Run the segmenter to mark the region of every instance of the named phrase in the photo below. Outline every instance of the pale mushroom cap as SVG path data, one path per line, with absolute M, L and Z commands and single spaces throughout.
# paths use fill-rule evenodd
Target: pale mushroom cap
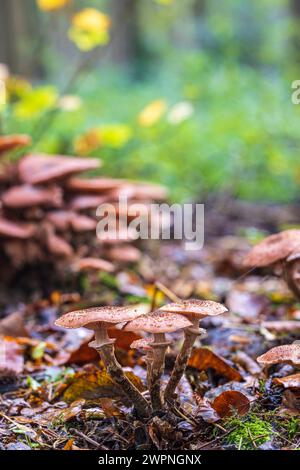
M 150 351 L 152 350 L 151 343 L 153 343 L 153 339 L 150 339 L 142 338 L 132 342 L 132 345 L 131 343 L 130 348 L 135 349 L 139 349 L 145 351 Z
M 100 164 L 99 159 L 93 159 L 72 157 L 60 156 L 61 155 L 52 156 L 45 154 L 31 154 L 21 160 L 19 166 L 19 175 L 21 180 L 26 183 L 35 184 L 39 184 L 60 179 L 65 178 L 73 174 L 97 168 Z
M 253 247 L 244 260 L 244 265 L 248 267 L 262 267 L 270 265 L 286 258 L 298 248 L 300 249 L 300 230 L 291 229 L 269 236 Z
M 272 348 L 264 354 L 257 358 L 257 363 L 265 365 L 270 365 L 282 363 L 288 363 L 294 365 L 300 365 L 300 344 L 291 344 L 289 345 L 284 345 Z
M 141 316 L 130 322 L 126 325 L 125 330 L 130 331 L 142 331 L 152 333 L 170 333 L 191 326 L 192 324 L 185 316 L 169 312 L 164 312 L 156 310 L 156 311 Z
M 132 320 L 145 313 L 147 306 L 142 304 L 137 305 L 121 306 L 116 306 L 94 307 L 86 309 L 74 311 L 67 313 L 54 322 L 56 325 L 66 328 L 77 328 L 84 327 L 94 329 L 94 324 L 101 322 L 113 325 L 126 322 Z
M 166 312 L 171 312 L 188 316 L 201 319 L 210 316 L 214 316 L 219 315 L 229 310 L 223 305 L 214 301 L 208 300 L 203 300 L 191 299 L 189 300 L 184 300 L 180 302 L 176 303 L 171 303 L 164 306 L 158 310 Z
M 106 202 L 107 201 L 107 197 L 106 196 L 98 195 L 80 195 L 72 198 L 70 202 L 70 207 L 71 209 L 81 211 L 79 210 L 95 209 L 100 205 Z
M 139 261 L 141 257 L 142 253 L 139 249 L 133 246 L 127 245 L 122 245 L 114 247 L 113 247 L 107 250 L 106 251 L 106 256 L 110 259 L 114 261 L 121 262 L 130 262 L 134 263 Z

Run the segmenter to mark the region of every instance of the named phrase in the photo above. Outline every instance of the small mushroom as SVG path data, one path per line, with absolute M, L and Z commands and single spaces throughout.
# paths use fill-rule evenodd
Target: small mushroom
M 89 343 L 89 346 L 95 348 L 98 352 L 108 372 L 116 383 L 120 386 L 133 404 L 137 412 L 140 417 L 147 417 L 149 413 L 149 406 L 145 399 L 124 373 L 122 368 L 116 359 L 114 352 L 114 339 L 108 338 L 107 330 L 112 326 L 132 320 L 136 318 L 145 312 L 145 308 L 140 306 L 121 306 L 99 307 L 70 312 L 56 320 L 55 325 L 67 328 L 76 328 L 85 327 L 95 331 L 95 341 Z
M 159 309 L 160 311 L 169 312 L 186 316 L 191 321 L 192 325 L 184 330 L 185 338 L 181 350 L 178 355 L 170 378 L 165 391 L 165 401 L 167 402 L 172 400 L 177 386 L 186 368 L 194 343 L 198 336 L 201 336 L 205 334 L 205 330 L 199 328 L 199 321 L 208 316 L 214 316 L 219 315 L 227 311 L 227 308 L 221 304 L 213 301 L 205 300 L 198 300 L 192 299 L 170 304 L 164 306 Z
M 299 256 L 300 252 L 300 230 L 291 229 L 269 236 L 253 247 L 244 260 L 244 265 L 251 268 L 259 267 L 274 266 L 274 272 L 276 268 L 280 267 L 280 271 L 288 286 L 297 298 L 300 299 L 300 277 L 299 273 L 300 269 L 300 260 Z
M 150 389 L 150 394 L 152 405 L 154 411 L 160 410 L 163 404 L 160 389 L 160 381 L 164 368 L 166 351 L 170 343 L 171 342 L 166 341 L 165 333 L 170 333 L 191 326 L 192 324 L 185 316 L 172 313 L 172 312 L 155 311 L 139 317 L 127 324 L 124 330 L 131 331 L 142 331 L 152 333 L 154 341 L 150 344 L 153 350 L 153 359 L 151 372 Z
M 0 136 L 0 154 L 7 152 L 21 146 L 25 146 L 30 144 L 31 143 L 31 139 L 29 136 L 20 134 L 21 135 L 16 135 Z
M 10 238 L 23 239 L 27 239 L 31 238 L 34 234 L 36 230 L 35 226 L 33 224 L 17 222 L 6 219 L 7 218 L 0 217 L 0 236 Z
M 127 244 L 123 244 L 123 245 L 112 247 L 106 250 L 106 255 L 110 260 L 115 261 L 121 263 L 135 263 L 139 261 L 141 257 L 141 251 L 137 248 L 133 246 L 131 246 Z
M 277 346 L 271 349 L 264 354 L 258 357 L 256 361 L 264 366 L 269 366 L 282 363 L 286 363 L 294 366 L 300 369 L 300 344 L 294 344 Z
M 153 341 L 152 339 L 144 338 L 140 338 L 142 339 L 135 340 L 130 346 L 132 349 L 136 349 L 146 353 L 146 356 L 145 361 L 147 365 L 147 381 L 148 387 L 150 390 L 151 382 L 151 371 L 153 359 L 153 350 L 152 345 Z
M 93 178 L 89 179 L 79 178 L 74 177 L 69 179 L 66 183 L 66 188 L 71 191 L 74 191 L 78 193 L 100 193 L 115 189 L 127 182 L 124 180 L 109 178 Z
M 21 160 L 18 167 L 20 180 L 25 183 L 34 184 L 41 184 L 64 179 L 73 174 L 78 173 L 97 168 L 100 164 L 99 159 L 93 159 L 72 157 L 60 156 L 61 155 L 52 156 L 45 154 L 30 154 Z
M 113 272 L 114 270 L 114 265 L 108 261 L 103 259 L 97 258 L 88 257 L 86 258 L 82 258 L 75 262 L 74 261 L 73 267 L 74 271 L 98 271 Z
M 48 205 L 55 206 L 59 207 L 62 203 L 62 192 L 60 188 L 55 186 L 51 188 L 42 188 L 36 187 L 29 185 L 22 185 L 18 186 L 14 186 L 3 193 L 2 199 L 4 206 L 15 209 L 20 209 L 30 207 Z
M 106 202 L 107 202 L 107 196 L 105 195 L 99 195 L 81 194 L 83 195 L 74 196 L 70 201 L 69 205 L 72 210 L 81 211 L 92 209 L 95 209 L 100 205 Z

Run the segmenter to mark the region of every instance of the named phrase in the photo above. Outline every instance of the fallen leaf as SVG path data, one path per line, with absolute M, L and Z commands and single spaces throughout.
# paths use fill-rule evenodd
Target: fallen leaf
M 300 373 L 296 373 L 296 374 L 291 375 L 281 378 L 275 378 L 274 377 L 273 382 L 282 386 L 287 389 L 292 388 L 300 388 Z
M 106 370 L 101 370 L 94 368 L 89 368 L 89 370 L 75 374 L 70 385 L 65 391 L 63 395 L 63 399 L 68 402 L 72 402 L 80 398 L 84 398 L 87 400 L 92 400 L 102 398 L 124 398 L 125 396 L 120 387 L 116 385 Z M 131 372 L 126 372 L 126 376 L 130 379 L 139 390 L 142 391 L 143 387 L 141 380 Z
M 197 348 L 192 354 L 188 362 L 188 366 L 193 367 L 201 371 L 209 369 L 213 369 L 217 374 L 225 377 L 229 380 L 236 381 L 241 381 L 244 379 L 239 372 L 228 364 L 224 359 L 216 354 L 210 350 L 206 348 Z
M 0 340 L 0 376 L 15 376 L 22 373 L 24 366 L 23 347 L 15 342 L 16 341 L 6 339 L 2 337 Z
M 195 418 L 200 417 L 206 422 L 211 423 L 212 423 L 216 422 L 220 420 L 220 417 L 207 398 L 203 398 L 198 395 L 195 394 L 195 398 L 198 405 L 197 409 L 195 413 Z
M 213 409 L 217 412 L 217 414 L 223 418 L 228 417 L 236 413 L 241 416 L 243 416 L 247 414 L 250 408 L 250 401 L 245 395 L 237 391 L 232 390 L 228 391 L 223 391 L 220 395 L 216 397 L 212 404 Z
M 24 324 L 24 318 L 22 314 L 18 312 L 15 312 L 0 320 L 0 335 L 5 335 L 13 337 L 26 337 L 28 336 L 28 332 Z

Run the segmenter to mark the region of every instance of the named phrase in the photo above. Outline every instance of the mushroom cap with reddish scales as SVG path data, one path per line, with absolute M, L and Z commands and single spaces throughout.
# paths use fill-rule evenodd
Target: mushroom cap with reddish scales
M 257 360 L 258 363 L 264 365 L 273 365 L 283 363 L 287 363 L 296 366 L 300 366 L 300 344 L 292 344 L 288 345 L 284 345 L 272 348 L 264 354 L 258 357 Z
M 152 333 L 154 334 L 159 333 L 171 333 L 181 329 L 186 328 L 193 325 L 185 316 L 174 313 L 156 310 L 156 311 L 141 316 L 131 321 L 125 326 L 125 330 L 130 331 L 142 331 Z
M 171 303 L 164 306 L 159 309 L 159 311 L 168 312 L 172 312 L 176 314 L 184 315 L 190 317 L 202 319 L 208 316 L 214 316 L 219 315 L 224 313 L 229 310 L 223 305 L 214 301 L 208 300 L 203 300 L 192 299 L 188 300 L 184 300 L 176 303 Z
M 107 327 L 129 321 L 135 319 L 145 313 L 146 307 L 148 310 L 148 306 L 141 304 L 136 305 L 95 307 L 74 311 L 65 314 L 57 320 L 55 322 L 56 325 L 66 328 L 74 328 L 87 327 L 85 328 L 95 329 L 97 323 L 105 323 Z
M 298 249 L 300 250 L 300 230 L 293 229 L 274 234 L 269 236 L 253 247 L 244 260 L 244 265 L 248 267 L 265 267 L 273 264 L 288 257 Z
M 52 156 L 45 154 L 30 154 L 21 160 L 19 164 L 19 177 L 23 182 L 33 184 L 41 184 L 63 179 L 73 174 L 82 172 L 97 168 L 101 165 L 99 159 L 84 158 L 70 157 L 58 155 Z

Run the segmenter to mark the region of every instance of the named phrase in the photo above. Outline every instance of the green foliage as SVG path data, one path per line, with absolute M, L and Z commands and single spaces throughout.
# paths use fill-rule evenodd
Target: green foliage
M 239 417 L 235 417 L 228 419 L 227 424 L 228 428 L 233 428 L 226 438 L 226 443 L 234 445 L 240 450 L 253 450 L 266 442 L 271 439 L 272 435 L 272 427 L 270 423 L 257 417 L 254 413 L 250 413 L 245 419 Z

